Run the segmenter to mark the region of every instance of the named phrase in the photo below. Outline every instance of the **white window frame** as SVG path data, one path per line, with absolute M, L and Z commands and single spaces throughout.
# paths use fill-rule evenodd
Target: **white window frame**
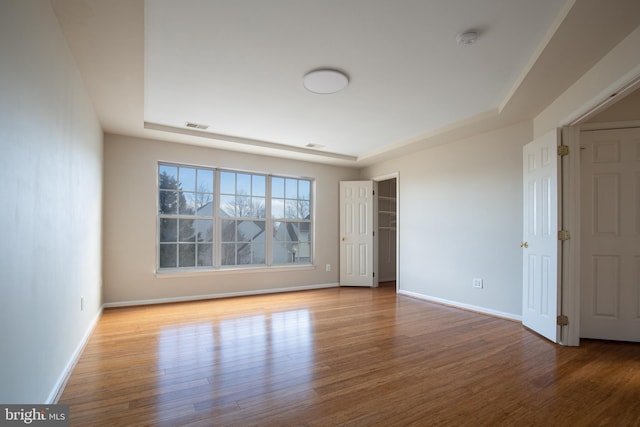
M 315 232 L 315 178 L 280 174 L 271 174 L 257 171 L 241 170 L 167 161 L 158 161 L 156 169 L 156 199 L 157 203 L 156 216 L 156 274 L 168 276 L 197 273 L 207 273 L 225 271 L 247 271 L 265 269 L 282 270 L 308 268 L 314 266 Z M 209 169 L 214 171 L 213 206 L 213 222 L 214 226 L 213 241 L 213 254 L 212 267 L 160 267 L 160 229 L 161 219 L 168 218 L 181 218 L 180 214 L 173 215 L 160 213 L 160 193 L 159 180 L 160 168 L 164 165 L 178 167 Z M 244 264 L 222 265 L 222 222 L 225 218 L 221 214 L 220 208 L 221 202 L 221 172 L 229 172 L 240 174 L 265 176 L 265 218 L 241 217 L 233 217 L 228 220 L 265 221 L 265 264 Z M 309 181 L 309 219 L 295 218 L 276 219 L 272 218 L 272 178 L 292 179 Z M 274 263 L 274 245 L 273 226 L 277 222 L 309 223 L 309 262 L 281 263 Z

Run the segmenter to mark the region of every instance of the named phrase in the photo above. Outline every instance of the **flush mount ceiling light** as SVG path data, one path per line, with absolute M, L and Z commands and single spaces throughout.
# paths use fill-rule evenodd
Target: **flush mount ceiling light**
M 330 94 L 335 93 L 345 88 L 349 83 L 349 77 L 344 73 L 334 69 L 327 69 L 329 68 L 313 70 L 303 76 L 303 86 L 310 92 L 318 94 Z
M 474 44 L 477 41 L 478 37 L 478 32 L 476 31 L 467 31 L 457 35 L 456 40 L 459 46 L 460 45 L 466 46 Z

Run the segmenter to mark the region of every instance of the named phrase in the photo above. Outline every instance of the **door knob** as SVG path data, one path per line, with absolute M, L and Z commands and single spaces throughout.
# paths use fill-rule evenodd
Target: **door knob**
M 523 248 L 528 248 L 528 242 L 524 241 L 526 242 L 520 242 L 520 247 Z
M 346 240 L 346 237 L 342 237 L 341 240 L 344 241 Z

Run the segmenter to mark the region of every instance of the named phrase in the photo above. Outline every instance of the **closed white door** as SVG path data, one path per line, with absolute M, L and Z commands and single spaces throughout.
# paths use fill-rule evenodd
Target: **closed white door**
M 373 181 L 342 181 L 340 185 L 340 286 L 365 286 L 372 287 L 374 283 L 373 270 Z
M 559 134 L 555 130 L 526 145 L 523 150 L 523 203 L 523 238 L 521 244 L 523 252 L 523 324 L 534 331 L 554 342 L 559 341 L 559 329 L 557 325 L 558 303 L 558 182 L 559 159 L 557 149 Z
M 581 310 L 580 337 L 629 341 L 640 341 L 640 128 L 581 132 L 581 280 Z

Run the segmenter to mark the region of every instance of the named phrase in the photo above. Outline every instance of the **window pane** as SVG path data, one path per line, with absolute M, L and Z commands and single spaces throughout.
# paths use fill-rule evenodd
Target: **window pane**
M 297 263 L 308 263 L 312 260 L 311 259 L 310 255 L 311 247 L 309 243 L 299 243 L 298 245 L 296 258 L 295 261 Z
M 213 256 L 212 258 L 213 250 L 213 244 L 198 244 L 197 247 L 198 254 L 197 259 L 197 266 L 213 266 Z
M 252 197 L 252 217 L 257 218 L 265 218 L 266 216 L 265 205 L 265 198 L 263 197 Z
M 265 242 L 266 240 L 266 222 L 264 221 L 255 221 L 253 222 L 256 232 L 251 239 L 255 242 Z
M 283 253 L 284 257 L 282 262 L 285 263 L 294 263 L 296 258 L 297 248 L 294 250 L 295 243 L 287 243 L 283 245 L 284 251 Z
M 299 218 L 304 219 L 310 219 L 310 202 L 306 200 L 299 200 L 298 203 L 298 210 Z
M 222 223 L 221 236 L 223 242 L 236 242 L 236 221 L 232 220 L 223 220 Z
M 306 223 L 304 222 L 299 224 L 299 231 L 298 238 L 300 242 L 310 242 L 310 223 Z
M 306 180 L 299 180 L 298 187 L 299 194 L 298 195 L 299 198 L 305 200 L 310 200 L 310 181 Z
M 236 205 L 236 196 L 231 196 L 224 195 L 220 197 L 220 214 L 225 217 L 235 217 L 236 215 L 235 209 Z
M 179 244 L 179 267 L 195 267 L 195 244 Z
M 264 239 L 265 221 L 238 221 L 237 232 L 237 236 L 238 242 L 247 242 L 257 240 L 261 238 Z
M 177 219 L 170 219 L 162 218 L 160 221 L 160 242 L 177 242 Z
M 178 237 L 180 242 L 195 242 L 195 235 L 194 220 L 190 219 L 179 219 L 179 226 Z
M 236 217 L 252 217 L 252 213 L 251 198 L 245 195 L 238 195 L 235 197 L 236 205 Z
M 252 235 L 254 231 L 253 228 L 253 223 L 248 221 L 238 221 L 237 230 L 237 242 L 247 242 L 251 241 Z
M 164 165 L 160 165 L 159 170 L 159 188 L 163 189 L 178 190 L 178 181 L 177 172 L 178 168 L 175 166 Z
M 279 198 L 283 198 L 285 197 L 284 186 L 284 178 L 274 177 L 273 176 L 271 180 L 272 184 L 272 197 Z
M 280 222 L 274 222 L 273 225 L 273 240 L 276 242 L 282 242 L 286 241 L 286 223 Z
M 299 240 L 298 237 L 298 232 L 299 228 L 298 227 L 298 223 L 288 223 L 287 230 L 288 231 L 287 236 L 288 237 L 287 241 L 297 242 Z
M 159 210 L 160 214 L 177 214 L 178 206 L 178 191 L 170 191 L 160 190 L 159 197 Z
M 194 227 L 196 234 L 196 242 L 213 242 L 213 220 L 194 220 Z
M 212 216 L 213 212 L 213 195 L 206 193 L 196 193 L 195 198 L 196 196 L 196 215 L 201 216 Z
M 220 190 L 222 194 L 235 194 L 235 176 L 236 174 L 232 172 L 224 172 L 224 171 L 220 173 L 220 182 L 221 188 Z
M 294 179 L 287 178 L 286 181 L 286 192 L 285 197 L 290 199 L 294 199 L 298 197 L 297 186 L 297 184 L 298 180 Z
M 255 196 L 260 196 L 264 197 L 266 195 L 265 190 L 266 192 L 266 177 L 262 175 L 253 175 L 252 178 L 252 195 Z
M 309 223 L 303 222 L 282 222 L 274 224 L 273 264 L 299 264 L 311 262 L 311 248 L 309 232 L 310 228 Z
M 172 268 L 177 266 L 177 244 L 160 244 L 160 268 Z
M 285 205 L 285 217 L 295 219 L 293 218 L 298 218 L 297 206 L 297 202 L 294 200 L 286 200 Z
M 236 186 L 236 194 L 243 195 L 251 195 L 251 175 L 238 173 L 236 176 L 237 177 Z
M 188 191 L 195 192 L 196 190 L 196 171 L 194 168 L 180 167 L 178 172 L 179 174 L 179 179 L 180 189 L 184 191 Z
M 222 244 L 221 263 L 223 265 L 236 265 L 236 257 L 235 259 L 236 251 L 236 246 L 234 242 L 230 244 L 226 243 Z
M 272 218 L 284 218 L 285 207 L 285 203 L 284 199 L 280 199 L 278 198 L 276 199 L 272 198 L 271 208 L 272 214 Z
M 213 189 L 214 171 L 207 169 L 197 169 L 197 191 L 201 193 L 213 193 Z
M 179 214 L 188 215 L 195 215 L 195 193 L 191 192 L 179 192 Z
M 273 263 L 276 264 L 283 264 L 285 263 L 287 258 L 287 254 L 286 245 L 281 243 L 278 243 L 273 245 Z
M 265 245 L 264 243 L 258 243 L 254 242 L 252 245 L 252 264 L 266 264 L 266 260 Z
M 242 265 L 251 264 L 251 243 L 241 243 L 237 245 L 237 264 Z

